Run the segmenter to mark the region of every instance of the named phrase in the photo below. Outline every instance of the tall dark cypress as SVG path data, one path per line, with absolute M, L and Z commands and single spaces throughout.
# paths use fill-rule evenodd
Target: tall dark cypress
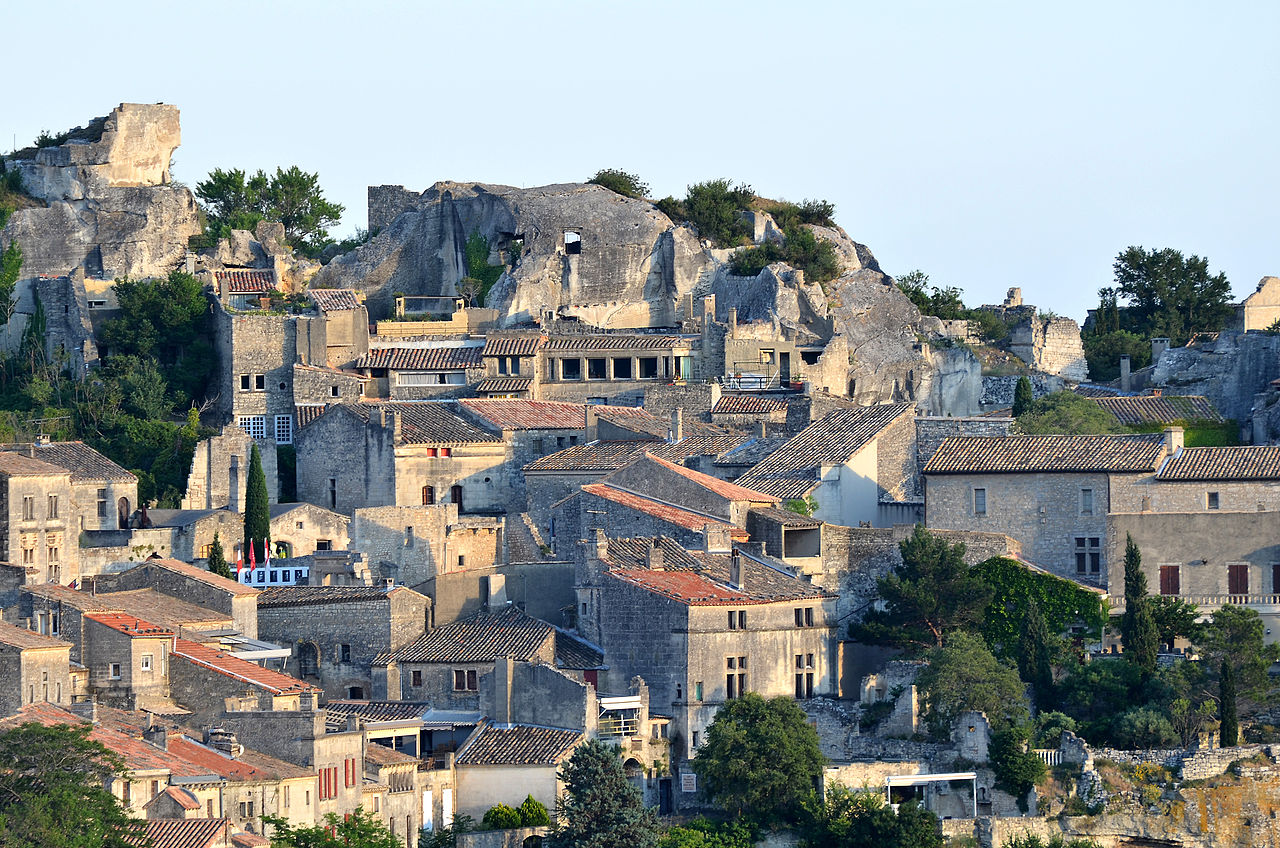
M 1224 747 L 1235 746 L 1239 744 L 1239 726 L 1237 708 L 1237 690 L 1235 678 L 1235 671 L 1228 659 L 1224 659 L 1221 667 L 1219 712 L 1220 720 L 1220 744 Z
M 1125 658 L 1147 673 L 1155 672 L 1159 645 L 1159 637 L 1148 600 L 1146 579 L 1141 568 L 1141 554 L 1131 536 L 1127 536 L 1124 571 L 1125 612 L 1121 620 L 1121 635 Z
M 263 565 L 270 532 L 270 522 L 267 485 L 257 444 L 253 444 L 251 453 L 246 490 L 244 518 L 244 560 L 246 564 L 250 561 L 250 544 L 253 544 L 253 560 L 258 565 Z

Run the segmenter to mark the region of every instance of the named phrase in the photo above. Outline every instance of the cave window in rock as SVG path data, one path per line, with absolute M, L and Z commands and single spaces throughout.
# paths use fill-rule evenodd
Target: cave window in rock
M 580 255 L 582 246 L 582 238 L 580 230 L 566 229 L 563 234 L 565 251 L 566 255 Z

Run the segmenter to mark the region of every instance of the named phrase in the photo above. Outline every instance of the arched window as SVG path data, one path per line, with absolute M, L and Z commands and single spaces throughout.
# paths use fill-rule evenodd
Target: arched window
M 422 487 L 422 505 L 433 505 L 436 503 L 435 494 L 435 490 L 433 486 L 428 485 Z
M 319 654 L 317 646 L 311 641 L 300 643 L 298 650 L 299 666 L 299 674 L 302 678 L 319 676 Z
M 128 529 L 131 513 L 129 500 L 126 496 L 118 499 L 118 529 Z

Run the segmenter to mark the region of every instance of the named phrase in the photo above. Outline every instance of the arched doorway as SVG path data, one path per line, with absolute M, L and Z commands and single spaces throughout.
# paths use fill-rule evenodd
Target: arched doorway
M 627 758 L 623 765 L 625 776 L 630 780 L 634 780 L 643 777 L 643 766 L 636 758 Z
M 298 649 L 299 676 L 303 678 L 319 678 L 319 655 L 318 648 L 314 642 L 299 642 Z
M 128 497 L 121 497 L 118 501 L 118 529 L 129 529 L 129 521 L 131 514 L 130 503 Z

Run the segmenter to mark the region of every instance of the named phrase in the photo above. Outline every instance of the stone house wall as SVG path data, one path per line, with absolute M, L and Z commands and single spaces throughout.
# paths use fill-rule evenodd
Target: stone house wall
M 305 556 L 315 552 L 319 541 L 328 542 L 328 550 L 340 551 L 349 549 L 349 526 L 352 520 L 346 516 L 306 503 L 270 518 L 270 532 L 273 545 L 284 542 L 289 548 L 289 557 Z
M 572 619 L 566 620 L 565 610 L 575 609 L 574 568 L 570 563 L 548 561 L 488 567 L 469 567 L 464 571 L 439 574 L 416 587 L 433 599 L 433 626 L 442 626 L 478 613 L 487 605 L 510 602 L 532 617 L 562 626 L 571 626 Z
M 30 582 L 68 584 L 79 577 L 79 547 L 73 496 L 69 472 L 51 467 L 48 473 L 0 473 L 0 559 L 25 568 Z M 27 498 L 31 499 L 30 519 L 26 519 Z
M 404 662 L 398 664 L 400 700 L 429 700 L 436 709 L 479 711 L 490 717 L 494 715 L 497 686 L 494 662 L 458 662 L 444 663 Z M 532 656 L 535 661 L 555 667 L 554 637 L 549 634 Z M 476 690 L 455 689 L 455 671 L 475 672 L 477 686 Z M 421 679 L 420 685 L 415 685 L 415 679 Z M 388 675 L 388 682 L 392 683 L 392 675 Z
M 339 406 L 309 424 L 298 432 L 295 441 L 297 456 L 297 493 L 300 500 L 349 516 L 357 508 L 395 504 L 396 463 L 393 427 L 371 419 L 367 424 L 354 413 Z M 344 445 L 344 450 L 333 450 L 334 445 Z
M 710 412 L 721 397 L 721 387 L 716 383 L 694 383 L 683 384 L 651 384 L 645 387 L 643 405 L 646 410 L 660 418 L 670 419 L 675 409 L 682 409 L 687 421 L 710 421 Z
M 196 445 L 188 478 L 186 494 L 181 502 L 181 509 L 227 509 L 234 501 L 240 511 L 244 508 L 252 446 L 256 441 L 267 485 L 269 503 L 277 502 L 279 493 L 275 439 L 252 439 L 239 427 L 233 423 L 223 427 L 220 434 L 200 441 Z
M 159 553 L 163 556 L 177 556 L 175 550 L 178 528 L 85 531 L 80 534 L 81 577 L 97 576 L 126 570 L 133 567 L 154 553 Z
M 265 436 L 274 440 L 276 416 L 285 416 L 294 421 L 293 366 L 298 356 L 297 317 L 263 313 L 230 313 L 218 304 L 214 311 L 215 346 L 219 356 L 216 385 L 219 397 L 217 415 L 223 423 L 240 424 L 243 416 L 265 416 Z M 242 380 L 245 375 L 249 377 L 249 388 L 244 390 Z M 258 378 L 262 378 L 263 389 L 256 389 Z
M 227 700 L 256 696 L 260 705 L 274 710 L 297 709 L 299 697 L 296 693 L 280 696 L 254 683 L 217 672 L 177 654 L 170 654 L 168 672 L 170 692 L 175 701 L 193 714 L 185 720 L 195 727 L 215 726 L 224 712 Z
M 1152 475 L 1119 478 L 1113 482 L 1111 499 L 1113 512 L 1136 512 L 1145 511 L 1187 513 L 1216 511 L 1209 509 L 1209 492 L 1218 493 L 1217 511 L 1236 512 L 1280 511 L 1280 482 L 1267 480 L 1247 481 L 1162 481 Z
M 144 708 L 147 704 L 166 700 L 169 695 L 168 671 L 171 636 L 148 637 L 126 634 L 91 619 L 83 619 L 82 663 L 88 668 L 89 689 L 104 703 L 126 709 Z M 119 664 L 120 672 L 118 678 L 111 675 L 112 664 Z M 144 662 L 149 663 L 150 668 L 144 669 Z
M 922 469 L 945 439 L 954 436 L 974 436 L 1003 437 L 1008 435 L 1013 422 L 1013 418 L 971 417 L 921 417 L 916 418 L 915 424 L 916 428 L 917 467 Z
M 299 364 L 293 364 L 293 398 L 296 405 L 309 405 L 322 406 L 334 403 L 355 402 L 363 398 L 365 380 L 357 375 L 328 368 L 323 368 Z
M 877 480 L 880 490 L 880 499 L 899 501 L 918 498 L 920 491 L 919 473 L 916 463 L 917 453 L 915 420 L 913 415 L 904 415 L 884 428 L 876 437 L 877 457 Z
M 43 701 L 69 708 L 74 692 L 70 674 L 70 643 L 60 647 L 26 648 L 0 643 L 0 714 L 12 715 L 23 705 Z
M 545 471 L 527 472 L 523 474 L 529 516 L 545 537 L 549 538 L 551 517 L 557 504 L 561 501 L 579 491 L 582 485 L 597 482 L 609 472 L 603 471 Z M 557 535 L 562 535 L 562 528 L 557 525 Z
M 237 586 L 229 586 L 226 581 L 213 580 L 206 582 L 163 567 L 153 562 L 145 561 L 133 568 L 116 574 L 103 575 L 97 578 L 99 590 L 106 592 L 149 588 L 184 601 L 229 615 L 240 633 L 251 638 L 258 638 L 257 592 Z M 222 582 L 223 588 L 216 582 Z

